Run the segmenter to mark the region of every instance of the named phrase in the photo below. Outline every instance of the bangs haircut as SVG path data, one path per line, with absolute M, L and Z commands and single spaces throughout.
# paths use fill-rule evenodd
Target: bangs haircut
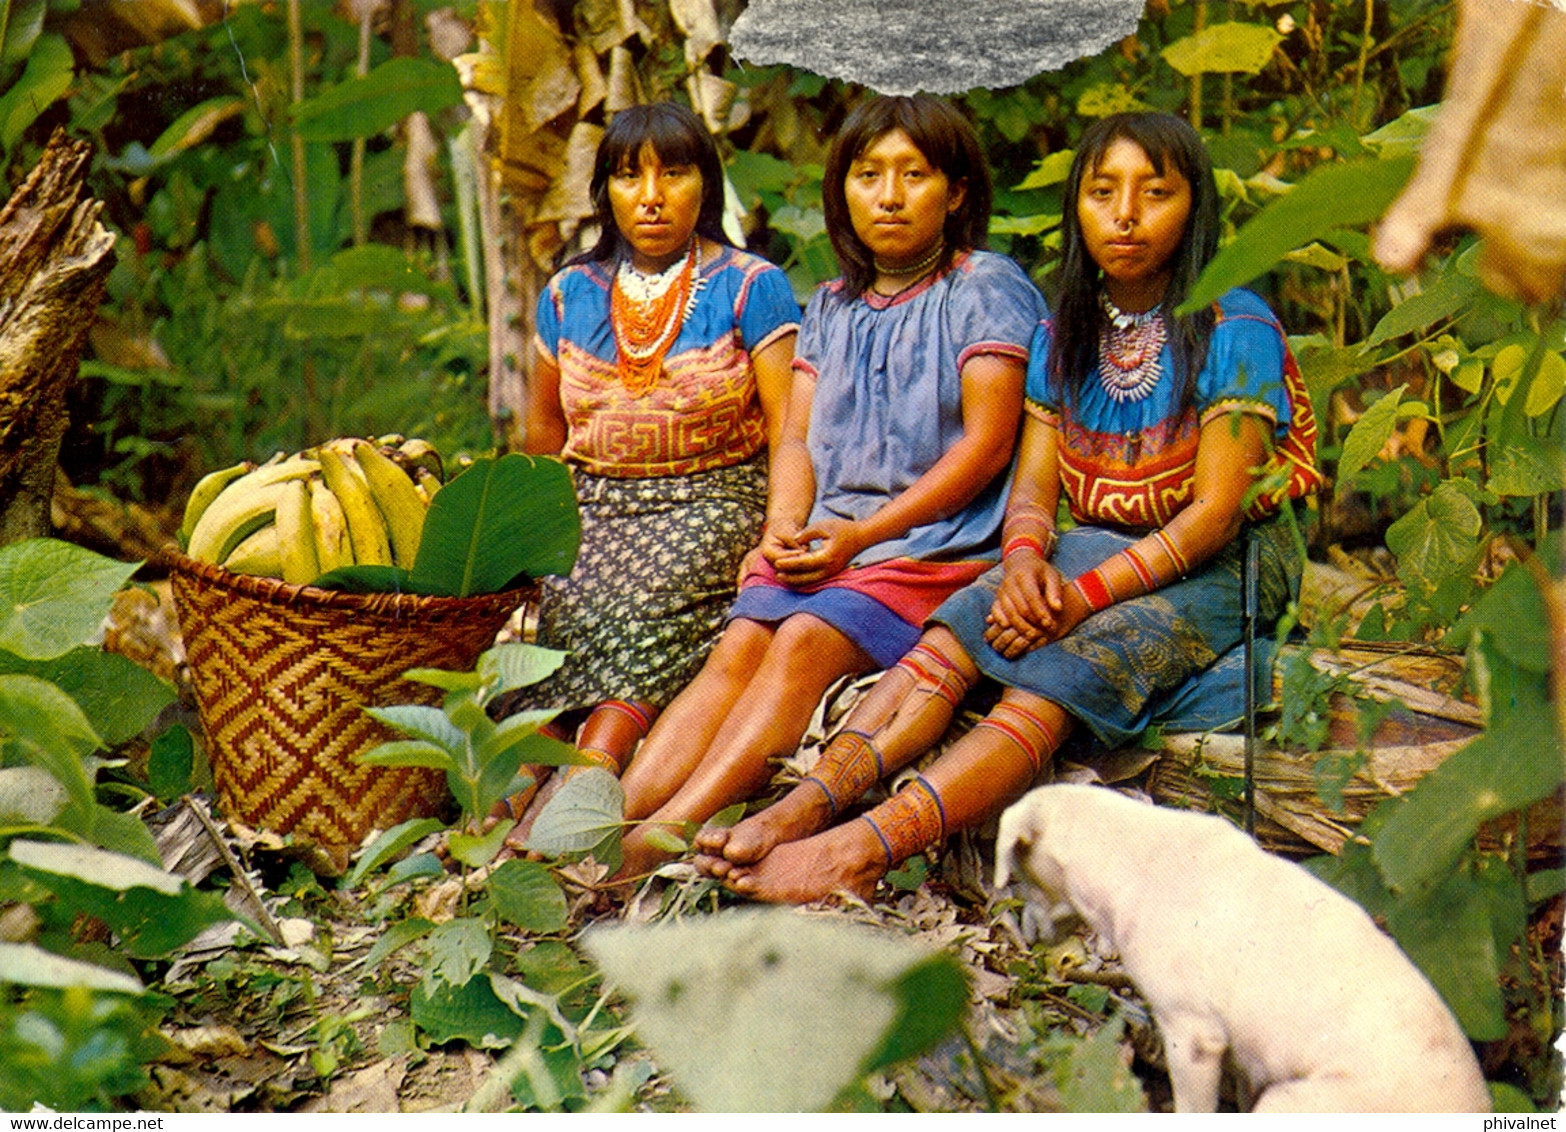
M 622 168 L 638 169 L 642 147 L 649 144 L 665 165 L 691 165 L 699 170 L 702 180 L 702 199 L 695 228 L 695 234 L 720 244 L 734 246 L 723 230 L 724 174 L 716 144 L 695 112 L 678 103 L 663 102 L 626 107 L 614 115 L 596 150 L 590 185 L 590 193 L 600 234 L 594 247 L 572 259 L 571 263 L 617 261 L 629 254 L 629 245 L 615 221 L 609 195 L 609 180 Z
M 1167 324 L 1176 380 L 1180 383 L 1179 413 L 1192 403 L 1216 317 L 1212 305 L 1178 319 L 1173 314 L 1218 250 L 1219 202 L 1210 156 L 1198 133 L 1182 118 L 1157 111 L 1113 114 L 1092 124 L 1084 132 L 1075 153 L 1063 196 L 1061 292 L 1054 320 L 1053 348 L 1048 365 L 1049 384 L 1063 406 L 1073 406 L 1083 386 L 1097 370 L 1099 334 L 1107 322 L 1099 303 L 1101 270 L 1087 251 L 1076 209 L 1083 180 L 1098 168 L 1108 150 L 1119 140 L 1130 140 L 1144 152 L 1160 176 L 1176 169 L 1191 187 L 1191 208 L 1180 243 L 1168 263 L 1171 278 L 1159 307 Z
M 945 272 L 960 252 L 986 248 L 992 198 L 991 174 L 971 122 L 949 102 L 927 95 L 878 96 L 859 105 L 848 116 L 831 143 L 823 175 L 822 196 L 827 231 L 838 261 L 844 285 L 841 295 L 850 301 L 868 290 L 875 280 L 874 256 L 853 229 L 844 184 L 852 163 L 884 136 L 900 128 L 933 168 L 944 174 L 952 187 L 963 186 L 965 196 L 960 206 L 946 217 L 943 228 L 945 248 L 934 271 Z

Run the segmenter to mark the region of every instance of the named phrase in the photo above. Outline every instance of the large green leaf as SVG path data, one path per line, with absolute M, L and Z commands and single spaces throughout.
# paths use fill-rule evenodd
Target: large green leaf
M 52 539 L 30 539 L 0 549 L 0 648 L 27 659 L 42 660 L 55 658 L 86 642 L 96 631 L 111 608 L 113 596 L 141 564 L 119 562 L 65 542 Z
M 1431 885 L 1451 869 L 1483 823 L 1549 796 L 1562 782 L 1562 737 L 1557 734 L 1553 705 L 1548 701 L 1545 674 L 1522 670 L 1488 646 L 1482 650 L 1490 672 L 1491 714 L 1484 732 L 1424 777 L 1410 793 L 1384 804 L 1389 813 L 1373 844 L 1375 860 L 1390 888 L 1409 892 Z
M 0 65 L 7 65 L 25 60 L 42 33 L 49 0 L 7 0 L 0 9 L 4 14 L 4 26 L 0 41 Z
M 1211 25 L 1196 33 L 1173 42 L 1163 49 L 1162 57 L 1173 69 L 1187 76 L 1215 72 L 1256 74 L 1267 64 L 1282 37 L 1272 26 L 1231 21 Z
M 1321 237 L 1333 229 L 1369 224 L 1380 217 L 1401 191 L 1412 172 L 1416 158 L 1411 156 L 1382 160 L 1367 160 L 1320 166 L 1250 220 L 1205 268 L 1197 284 L 1177 313 L 1186 314 L 1212 302 L 1232 288 L 1242 286 L 1274 267 L 1291 251 Z
M 177 695 L 172 685 L 121 655 L 85 645 L 48 661 L 31 661 L 0 651 L 0 674 L 26 674 L 53 683 L 75 700 L 107 747 L 113 748 L 139 735 L 163 709 L 176 701 Z
M 477 1048 L 499 1048 L 509 1045 L 523 1031 L 525 1019 L 506 1005 L 496 994 L 487 975 L 480 975 L 458 986 L 436 981 L 429 990 L 424 982 L 415 986 L 409 997 L 409 1012 L 414 1022 L 438 1045 L 460 1039 Z
M 55 893 L 66 907 L 102 919 L 118 936 L 121 949 L 136 958 L 164 957 L 211 925 L 236 919 L 217 894 L 195 890 L 182 878 L 132 857 L 87 846 L 17 839 L 9 845 L 9 856 L 29 877 Z
M 480 656 L 475 669 L 482 677 L 494 679 L 495 683 L 491 694 L 497 695 L 541 681 L 557 670 L 564 662 L 568 654 L 562 651 L 522 643 L 509 643 L 492 647 Z
M 619 831 L 624 824 L 624 793 L 617 778 L 605 770 L 592 768 L 569 778 L 540 813 L 533 826 L 526 843 L 527 848 L 552 857 L 592 850 L 606 838 Z
M 1496 943 L 1497 928 L 1493 894 L 1466 869 L 1449 874 L 1437 888 L 1418 898 L 1394 902 L 1387 916 L 1387 928 L 1443 998 L 1468 1036 L 1476 1040 L 1496 1040 L 1506 1036 L 1507 1026 L 1500 982 L 1501 952 Z M 1521 893 L 1515 892 L 1515 904 L 1521 906 Z
M 80 815 L 93 806 L 93 784 L 84 761 L 87 756 L 102 747 L 101 741 L 75 702 L 53 684 L 25 675 L 0 675 L 0 736 L 11 738 L 27 761 L 48 771 L 66 791 Z
M 569 471 L 560 460 L 511 453 L 497 459 L 483 458 L 446 484 L 431 502 L 411 579 L 420 593 L 460 596 L 499 592 L 522 576 L 568 575 L 575 561 L 580 537 L 580 517 Z
M 380 835 L 363 851 L 351 872 L 343 879 L 342 888 L 353 888 L 370 872 L 384 864 L 421 839 L 444 828 L 444 824 L 435 818 L 415 818 L 397 824 Z
M 431 115 L 462 102 L 462 88 L 455 70 L 450 65 L 428 59 L 405 57 L 385 61 L 365 76 L 351 78 L 296 106 L 292 113 L 299 136 L 310 142 L 337 142 L 370 137 L 393 126 L 417 110 Z
M 1527 671 L 1539 673 L 1548 672 L 1552 661 L 1549 625 L 1538 583 L 1530 571 L 1521 565 L 1512 565 L 1444 637 L 1443 647 L 1464 648 L 1474 641 L 1474 633 L 1483 633 L 1488 644 L 1514 664 Z
M 547 867 L 540 863 L 514 860 L 503 863 L 488 876 L 487 887 L 496 912 L 502 920 L 529 932 L 546 933 L 559 932 L 566 927 L 569 908 L 565 895 Z
M 1477 547 L 1477 536 L 1482 524 L 1482 515 L 1469 495 L 1449 480 L 1437 485 L 1433 492 L 1387 529 L 1385 540 L 1387 548 L 1397 557 L 1399 576 L 1412 587 L 1428 594 L 1449 577 L 1466 568 Z
M 841 921 L 809 917 L 787 909 L 757 909 L 650 925 L 589 930 L 583 944 L 608 978 L 633 1000 L 632 1018 L 637 1034 L 697 1108 L 708 1111 L 794 1112 L 820 1110 L 889 1052 L 916 1052 L 950 1031 L 967 1002 L 953 990 L 962 979 L 951 956 L 937 956 L 910 940 Z M 902 1020 L 918 1032 L 908 1039 L 893 1038 L 888 1032 Z M 911 1019 L 911 1004 L 923 1004 L 934 1016 Z
M 63 38 L 53 33 L 40 36 L 27 58 L 27 63 L 21 78 L 0 97 L 0 149 L 9 152 L 28 128 L 56 101 L 68 91 L 74 78 L 73 59 L 70 48 Z
M 146 990 L 133 976 L 44 950 L 32 944 L 0 942 L 0 984 L 53 988 L 84 987 L 94 991 L 140 996 Z
M 1390 340 L 1421 330 L 1464 309 L 1481 289 L 1476 278 L 1454 271 L 1445 275 L 1428 289 L 1401 301 L 1383 316 L 1360 348 L 1368 350 Z

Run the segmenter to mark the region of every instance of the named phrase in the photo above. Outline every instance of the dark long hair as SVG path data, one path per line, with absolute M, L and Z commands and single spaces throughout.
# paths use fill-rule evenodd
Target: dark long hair
M 1179 412 L 1191 403 L 1216 318 L 1211 306 L 1177 319 L 1172 313 L 1188 294 L 1218 247 L 1219 203 L 1210 157 L 1198 133 L 1184 120 L 1167 113 L 1135 112 L 1112 115 L 1096 122 L 1085 131 L 1074 156 L 1063 199 L 1061 294 L 1056 306 L 1049 381 L 1057 396 L 1065 393 L 1064 404 L 1074 404 L 1083 385 L 1095 371 L 1104 316 L 1099 301 L 1100 268 L 1086 249 L 1076 208 L 1082 182 L 1116 141 L 1126 139 L 1140 146 L 1161 176 L 1171 164 L 1191 185 L 1192 205 L 1182 239 L 1172 258 L 1170 282 L 1160 305 L 1168 326 L 1176 380 L 1180 382 Z
M 570 263 L 615 261 L 628 254 L 630 247 L 615 222 L 608 187 L 610 178 L 626 163 L 636 169 L 643 144 L 650 144 L 663 163 L 694 165 L 701 173 L 703 192 L 695 233 L 712 241 L 733 246 L 722 227 L 724 200 L 722 164 L 714 141 L 694 112 L 679 103 L 667 102 L 630 106 L 615 113 L 596 150 L 589 190 L 600 232 L 597 243 Z
M 966 194 L 960 206 L 948 215 L 944 224 L 945 250 L 936 271 L 944 271 L 959 252 L 986 247 L 992 197 L 991 175 L 972 125 L 953 105 L 930 95 L 878 96 L 853 109 L 831 143 L 824 172 L 822 189 L 826 228 L 838 260 L 843 282 L 842 296 L 852 300 L 868 289 L 876 279 L 872 253 L 853 230 L 844 182 L 852 162 L 885 135 L 900 128 L 933 167 L 943 173 L 952 187 L 963 186 Z

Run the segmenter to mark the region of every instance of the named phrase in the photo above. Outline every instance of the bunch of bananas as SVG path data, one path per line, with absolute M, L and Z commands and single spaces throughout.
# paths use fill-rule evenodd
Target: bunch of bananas
M 416 557 L 427 509 L 443 480 L 442 462 L 436 450 L 424 440 L 392 434 L 372 440 L 344 436 L 292 455 L 279 454 L 260 467 L 247 461 L 209 474 L 196 483 L 185 509 L 181 531 L 189 556 L 241 573 L 272 576 L 303 585 L 336 568 L 353 565 L 394 565 L 411 569 Z

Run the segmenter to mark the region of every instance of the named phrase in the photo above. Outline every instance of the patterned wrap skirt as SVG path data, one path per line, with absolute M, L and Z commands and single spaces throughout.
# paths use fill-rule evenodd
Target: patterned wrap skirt
M 1298 592 L 1301 564 L 1286 516 L 1253 524 L 1191 576 L 1134 599 L 1119 602 L 1087 618 L 1066 637 L 1007 661 L 984 641 L 985 621 L 1004 576 L 999 566 L 943 604 L 930 619 L 951 629 L 982 673 L 1005 686 L 1027 691 L 1060 705 L 1110 747 L 1125 746 L 1157 719 L 1160 708 L 1195 674 L 1200 673 L 1241 642 L 1243 631 L 1242 584 L 1247 539 L 1260 544 L 1258 632 L 1266 635 Z M 1106 528 L 1080 526 L 1062 533 L 1053 562 L 1067 579 L 1095 567 L 1142 537 Z
M 537 644 L 569 652 L 568 660 L 549 678 L 506 697 L 500 711 L 587 708 L 608 699 L 626 699 L 663 707 L 696 675 L 718 637 L 735 594 L 739 563 L 759 540 L 766 507 L 765 454 L 743 463 L 690 475 L 640 478 L 599 476 L 574 470 L 582 523 L 581 547 L 570 578 L 546 578 L 540 602 Z

